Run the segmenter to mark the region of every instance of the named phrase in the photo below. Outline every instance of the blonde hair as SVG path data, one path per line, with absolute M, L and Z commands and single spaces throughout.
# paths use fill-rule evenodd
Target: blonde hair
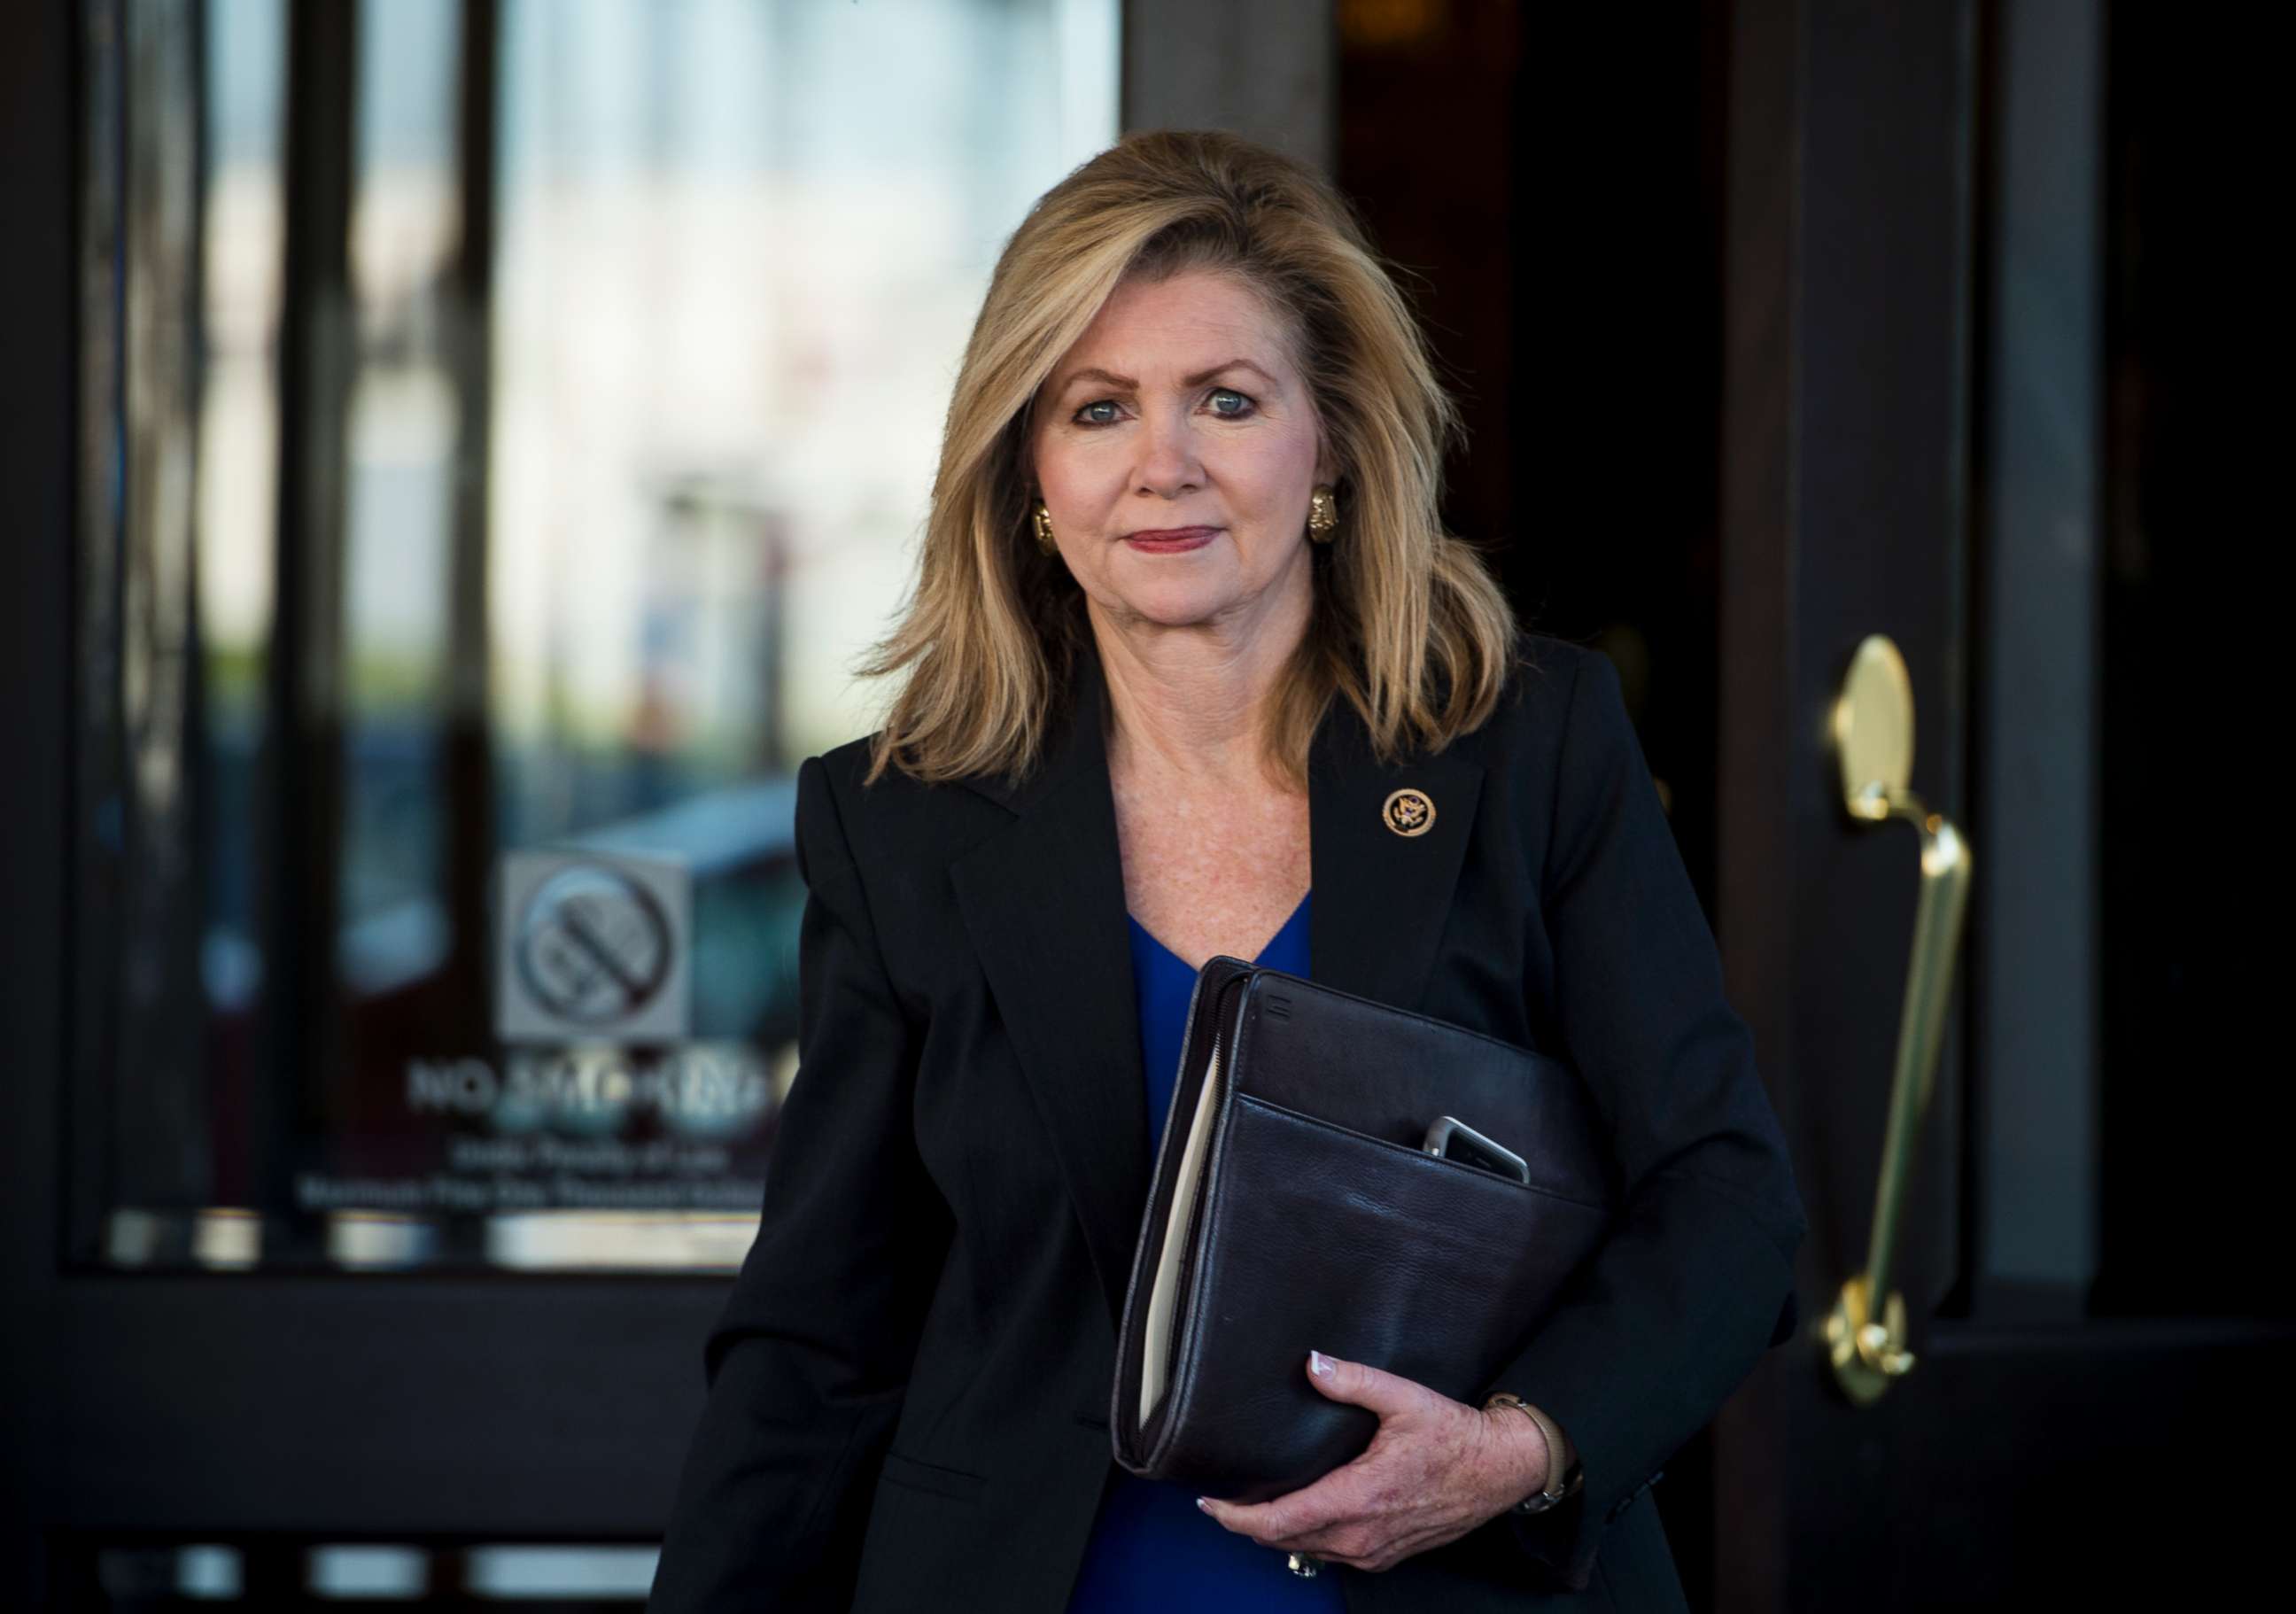
M 1081 592 L 1059 556 L 1042 553 L 1032 537 L 1025 460 L 1029 426 L 1041 386 L 1127 275 L 1154 282 L 1191 268 L 1227 273 L 1257 291 L 1284 321 L 1335 463 L 1341 523 L 1332 543 L 1315 545 L 1312 617 L 1269 713 L 1268 762 L 1303 785 L 1311 740 L 1335 693 L 1354 704 L 1382 762 L 1419 745 L 1433 751 L 1481 724 L 1496 705 L 1516 641 L 1513 613 L 1475 545 L 1443 532 L 1439 512 L 1443 455 L 1464 433 L 1414 316 L 1345 199 L 1309 167 L 1223 131 L 1163 130 L 1135 134 L 1082 164 L 1036 201 L 1001 253 L 955 381 L 914 586 L 895 626 L 856 670 L 865 678 L 909 671 L 872 744 L 871 782 L 892 765 L 924 781 L 1032 771 L 1089 631 Z

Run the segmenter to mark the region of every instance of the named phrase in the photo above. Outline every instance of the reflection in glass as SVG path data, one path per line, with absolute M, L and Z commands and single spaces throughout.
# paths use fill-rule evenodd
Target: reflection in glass
M 298 1587 L 308 1595 L 333 1599 L 465 1603 L 473 1598 L 596 1605 L 642 1604 L 650 1593 L 660 1557 L 658 1547 L 643 1544 L 378 1544 L 303 1543 L 273 1537 L 240 1544 L 108 1544 L 95 1552 L 95 1577 L 108 1607 L 137 1608 L 180 1600 L 271 1602 L 258 1588 Z
M 308 1265 L 372 1273 L 464 1263 L 521 1270 L 727 1269 L 747 1248 L 776 1108 L 796 1076 L 794 765 L 874 725 L 847 670 L 894 609 L 924 509 L 948 384 L 996 249 L 1033 196 L 1115 135 L 1116 0 L 922 0 L 848 7 L 760 0 L 374 0 L 341 9 L 266 0 L 94 0 L 88 16 L 84 583 L 75 1258 L 110 1265 L 214 1269 Z

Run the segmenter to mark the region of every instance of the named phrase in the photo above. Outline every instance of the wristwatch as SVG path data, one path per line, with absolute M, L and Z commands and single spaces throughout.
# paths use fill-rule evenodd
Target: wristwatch
M 1511 1392 L 1497 1392 L 1488 1397 L 1483 1405 L 1486 1410 L 1508 1405 L 1523 1413 L 1539 1430 L 1550 1457 L 1546 1487 L 1513 1505 L 1510 1512 L 1521 1515 L 1541 1514 L 1571 1497 L 1583 1485 L 1583 1465 L 1560 1427 L 1551 1417 Z

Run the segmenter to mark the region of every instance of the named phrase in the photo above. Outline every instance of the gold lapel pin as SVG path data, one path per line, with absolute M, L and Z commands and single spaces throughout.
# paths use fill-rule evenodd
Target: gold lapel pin
M 1396 790 L 1388 796 L 1382 808 L 1382 817 L 1387 827 L 1400 836 L 1414 837 L 1425 833 L 1434 822 L 1436 809 L 1431 797 L 1417 789 L 1406 787 Z

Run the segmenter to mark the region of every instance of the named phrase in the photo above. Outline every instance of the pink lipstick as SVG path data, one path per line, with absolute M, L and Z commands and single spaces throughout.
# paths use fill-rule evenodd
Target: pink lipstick
M 1199 527 L 1168 529 L 1147 529 L 1126 535 L 1124 541 L 1144 552 L 1155 553 L 1179 553 L 1198 548 L 1210 542 L 1220 529 L 1211 527 Z

